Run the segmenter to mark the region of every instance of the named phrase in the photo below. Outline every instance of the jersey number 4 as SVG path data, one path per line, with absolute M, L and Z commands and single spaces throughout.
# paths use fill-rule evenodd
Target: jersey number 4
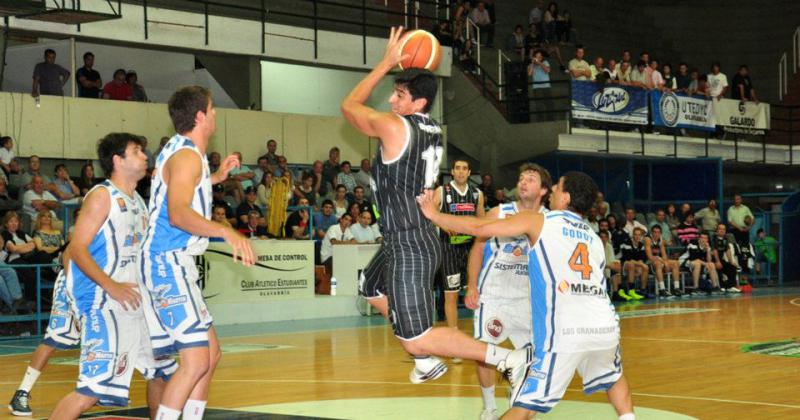
M 589 280 L 592 272 L 592 268 L 589 262 L 588 253 L 588 246 L 582 242 L 578 243 L 571 256 L 568 263 L 570 268 L 572 270 L 580 273 L 583 280 Z
M 435 184 L 438 175 L 443 153 L 443 147 L 431 145 L 420 154 L 425 163 L 425 171 L 424 188 L 432 188 Z

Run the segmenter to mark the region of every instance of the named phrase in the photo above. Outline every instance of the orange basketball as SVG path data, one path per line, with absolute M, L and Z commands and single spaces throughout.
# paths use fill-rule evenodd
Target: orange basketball
M 437 39 L 430 33 L 424 30 L 413 30 L 403 35 L 400 41 L 399 55 L 408 57 L 399 63 L 400 69 L 415 68 L 423 68 L 432 71 L 437 69 L 441 59 L 441 47 Z

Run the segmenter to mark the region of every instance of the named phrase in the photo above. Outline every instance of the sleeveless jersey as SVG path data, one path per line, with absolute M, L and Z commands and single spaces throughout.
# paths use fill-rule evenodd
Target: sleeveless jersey
M 167 202 L 167 185 L 162 176 L 163 167 L 172 156 L 180 150 L 187 149 L 196 152 L 201 159 L 202 169 L 200 182 L 194 188 L 194 196 L 191 203 L 191 208 L 196 212 L 207 219 L 211 219 L 212 189 L 209 166 L 207 159 L 189 138 L 176 134 L 164 147 L 158 156 L 151 188 L 149 224 L 143 247 L 146 253 L 165 252 L 181 250 L 190 255 L 200 255 L 205 251 L 208 245 L 208 238 L 193 235 L 170 224 Z
M 530 293 L 530 280 L 528 270 L 528 254 L 530 246 L 526 235 L 511 237 L 493 237 L 485 242 L 482 267 L 478 279 L 478 288 L 481 301 L 500 301 L 529 299 Z M 519 213 L 517 202 L 500 204 L 499 208 L 498 219 L 502 219 Z M 547 213 L 546 207 L 541 206 L 540 213 Z
M 375 160 L 373 189 L 376 205 L 380 215 L 378 221 L 381 231 L 385 234 L 421 228 L 433 228 L 432 224 L 421 212 L 415 198 L 426 189 L 433 189 L 438 175 L 443 151 L 441 140 L 441 128 L 438 123 L 425 114 L 415 114 L 401 117 L 405 125 L 406 133 L 406 144 L 399 157 L 391 161 L 384 160 L 380 147 Z
M 619 325 L 618 318 L 607 294 L 603 270 L 605 266 L 605 251 L 601 240 L 579 216 L 569 211 L 551 211 L 546 215 L 538 241 L 531 248 L 529 254 L 529 265 L 534 344 L 536 351 L 572 353 L 613 348 L 619 344 Z
M 101 269 L 113 279 L 121 283 L 138 283 L 138 274 L 137 263 L 141 250 L 142 241 L 148 226 L 147 209 L 143 199 L 135 191 L 133 197 L 128 196 L 113 185 L 109 179 L 91 189 L 106 189 L 110 196 L 110 206 L 109 213 L 88 248 L 89 253 Z M 121 309 L 118 303 L 106 295 L 103 290 L 72 261 L 68 262 L 67 287 L 74 303 L 82 315 L 94 308 L 110 304 L 112 309 Z
M 444 185 L 442 188 L 443 195 L 441 209 L 442 213 L 464 216 L 475 216 L 479 202 L 480 190 L 468 184 L 466 190 L 463 195 L 458 189 L 453 181 Z M 473 242 L 474 238 L 473 236 L 461 234 L 451 235 L 440 229 L 440 235 L 445 242 L 454 245 L 469 244 Z
M 661 245 L 662 239 L 659 239 L 657 242 L 653 239 L 651 239 L 651 254 L 655 257 L 662 257 L 661 252 Z

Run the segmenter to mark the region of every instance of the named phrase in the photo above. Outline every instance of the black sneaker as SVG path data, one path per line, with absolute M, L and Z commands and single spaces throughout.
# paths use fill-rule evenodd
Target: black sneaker
M 659 289 L 658 296 L 661 298 L 667 298 L 671 297 L 670 293 L 665 290 L 666 289 L 661 289 L 660 291 Z
M 679 298 L 681 297 L 683 293 L 678 288 L 674 288 L 676 289 L 673 289 L 672 294 L 674 297 Z
M 29 393 L 23 390 L 17 390 L 8 406 L 13 416 L 32 416 L 32 411 L 29 406 L 29 401 L 30 397 Z

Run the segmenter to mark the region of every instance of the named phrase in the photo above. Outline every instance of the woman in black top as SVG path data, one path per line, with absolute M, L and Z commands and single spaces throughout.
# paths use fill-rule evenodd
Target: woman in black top
M 92 163 L 87 163 L 83 165 L 81 171 L 81 175 L 76 184 L 80 190 L 81 196 L 85 196 L 92 187 L 98 183 L 98 179 L 94 177 L 94 171 Z

